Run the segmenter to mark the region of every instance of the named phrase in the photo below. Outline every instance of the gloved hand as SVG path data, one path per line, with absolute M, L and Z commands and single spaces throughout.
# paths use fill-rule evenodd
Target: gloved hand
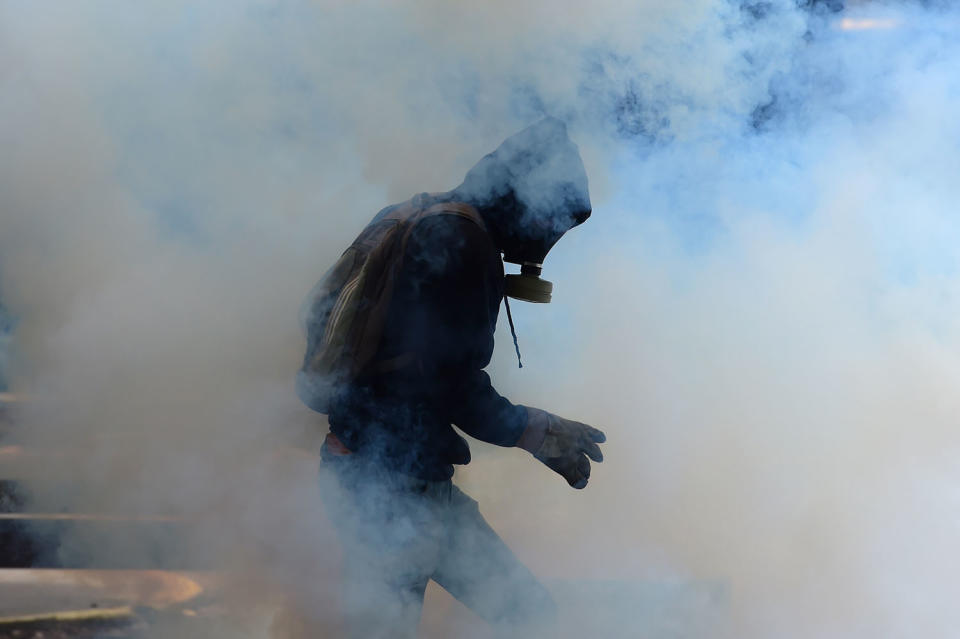
M 577 489 L 585 487 L 589 478 L 591 468 L 589 458 L 600 463 L 604 458 L 597 444 L 605 442 L 605 436 L 603 432 L 588 425 L 560 417 L 536 408 L 526 407 L 528 417 L 527 428 L 516 445 L 529 451 L 540 461 L 565 478 L 570 486 Z

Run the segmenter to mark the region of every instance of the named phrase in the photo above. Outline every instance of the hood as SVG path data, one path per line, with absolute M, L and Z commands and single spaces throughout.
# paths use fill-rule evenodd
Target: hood
M 483 217 L 505 261 L 521 265 L 523 274 L 538 276 L 547 253 L 565 232 L 585 221 L 591 212 L 586 173 L 576 145 L 569 139 L 565 124 L 558 119 L 547 117 L 508 138 L 494 151 L 483 158 L 468 172 L 462 185 L 454 191 L 457 197 L 475 206 Z

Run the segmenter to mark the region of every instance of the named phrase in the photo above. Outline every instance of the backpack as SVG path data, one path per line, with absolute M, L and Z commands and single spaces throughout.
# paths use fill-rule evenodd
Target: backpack
M 339 387 L 363 376 L 399 370 L 416 362 L 417 353 L 406 353 L 388 360 L 375 361 L 387 320 L 387 315 L 409 238 L 417 222 L 431 215 L 454 215 L 471 221 L 486 231 L 484 222 L 477 210 L 468 204 L 456 202 L 436 202 L 430 195 L 423 193 L 402 204 L 384 210 L 368 225 L 320 280 L 308 296 L 306 318 L 307 348 L 302 367 L 297 376 L 297 394 L 306 405 L 317 412 L 328 413 L 330 401 Z

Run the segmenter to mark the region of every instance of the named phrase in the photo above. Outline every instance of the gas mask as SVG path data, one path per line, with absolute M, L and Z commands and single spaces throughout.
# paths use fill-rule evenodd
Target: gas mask
M 507 296 L 517 300 L 538 303 L 549 303 L 552 299 L 553 283 L 542 278 L 542 264 L 547 254 L 568 229 L 580 224 L 590 216 L 590 210 L 585 210 L 569 216 L 569 220 L 560 231 L 547 232 L 543 231 L 524 238 L 515 238 L 506 241 L 503 250 L 503 262 L 520 265 L 520 274 L 506 274 L 505 279 L 505 291 Z
M 553 283 L 541 278 L 541 264 L 525 263 L 521 266 L 521 274 L 506 274 L 505 279 L 505 291 L 507 296 L 517 300 L 538 303 L 549 303 L 552 298 Z
M 568 138 L 565 124 L 556 118 L 547 117 L 506 139 L 494 152 L 487 155 L 468 172 L 463 182 L 455 191 L 454 196 L 477 207 L 481 211 L 505 262 L 520 265 L 520 274 L 506 274 L 505 291 L 507 296 L 519 300 L 537 303 L 551 302 L 553 283 L 541 278 L 542 265 L 547 254 L 564 233 L 587 219 L 591 212 L 586 173 L 577 148 Z

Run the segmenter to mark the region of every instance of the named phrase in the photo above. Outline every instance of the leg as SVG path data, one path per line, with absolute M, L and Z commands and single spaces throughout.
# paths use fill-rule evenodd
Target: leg
M 344 552 L 343 587 L 344 617 L 350 636 L 357 639 L 411 639 L 416 636 L 427 582 L 436 565 L 441 540 L 439 534 L 442 529 L 431 504 L 419 495 L 400 490 L 361 468 L 348 466 L 349 461 L 321 464 L 321 490 L 325 509 L 337 532 Z
M 345 624 L 352 639 L 415 639 L 419 624 L 425 591 L 428 579 L 421 576 L 397 574 L 384 574 L 380 563 L 367 561 L 368 557 L 346 557 L 343 578 L 343 599 Z
M 515 556 L 479 512 L 477 502 L 453 486 L 448 513 L 445 519 L 447 538 L 438 568 L 433 577 L 442 587 L 484 619 L 502 630 L 513 629 L 527 631 L 537 626 L 550 625 L 556 614 L 556 607 L 549 592 Z

